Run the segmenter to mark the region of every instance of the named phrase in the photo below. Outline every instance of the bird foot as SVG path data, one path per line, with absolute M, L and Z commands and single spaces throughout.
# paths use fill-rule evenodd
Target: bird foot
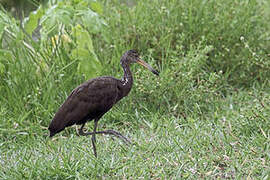
M 128 145 L 129 144 L 133 144 L 131 142 L 128 138 L 124 136 L 120 133 L 114 130 L 107 130 L 103 131 L 100 131 L 96 133 L 105 134 L 113 135 L 123 140 L 123 142 L 127 144 Z
M 97 134 L 104 134 L 113 135 L 123 140 L 124 143 L 128 145 L 128 144 L 132 144 L 130 140 L 126 137 L 124 136 L 120 133 L 114 130 L 110 130 L 98 131 L 94 133 L 95 132 L 83 132 L 83 131 L 81 128 L 79 131 L 79 135 L 85 136 Z

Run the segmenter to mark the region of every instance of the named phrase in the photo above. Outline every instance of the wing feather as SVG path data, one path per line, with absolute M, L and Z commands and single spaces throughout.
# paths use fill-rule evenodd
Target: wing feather
M 58 111 L 55 115 L 49 127 L 49 130 L 56 133 L 62 130 L 66 127 L 75 124 L 82 124 L 89 120 L 91 120 L 95 118 L 99 118 L 105 113 L 117 102 L 119 93 L 119 89 L 117 88 L 118 80 L 113 78 L 107 77 L 99 77 L 101 78 L 96 78 L 88 81 L 79 86 L 73 90 L 66 100 L 61 106 Z

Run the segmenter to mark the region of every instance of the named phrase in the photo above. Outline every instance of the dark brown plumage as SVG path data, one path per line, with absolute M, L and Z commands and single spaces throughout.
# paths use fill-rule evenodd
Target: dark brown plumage
M 108 134 L 113 135 L 120 138 L 126 142 L 130 142 L 129 140 L 118 132 L 114 131 L 114 130 L 96 131 L 98 120 L 108 111 L 121 99 L 126 96 L 127 96 L 131 89 L 133 82 L 132 75 L 129 66 L 132 63 L 138 63 L 142 65 L 147 68 L 155 74 L 158 75 L 158 72 L 149 65 L 143 61 L 139 58 L 139 54 L 134 50 L 130 50 L 125 52 L 120 61 L 124 71 L 124 77 L 120 80 L 110 76 L 99 77 L 92 79 L 82 84 L 73 90 L 66 100 L 61 106 L 49 125 L 50 137 L 63 130 L 67 127 L 75 124 L 82 125 L 79 131 L 79 135 L 92 135 L 92 143 L 95 157 L 97 157 L 95 142 L 95 134 Z M 94 128 L 93 132 L 84 132 L 83 128 L 86 122 L 94 119 Z

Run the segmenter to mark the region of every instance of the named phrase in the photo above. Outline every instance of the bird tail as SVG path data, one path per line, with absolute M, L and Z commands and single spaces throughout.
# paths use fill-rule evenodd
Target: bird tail
M 52 137 L 57 133 L 52 131 L 48 128 L 50 132 L 49 136 Z
M 50 133 L 50 135 L 48 136 L 52 137 L 56 134 L 64 129 L 64 127 L 63 129 L 60 125 L 59 127 L 59 124 L 55 123 L 55 122 L 53 119 L 48 128 L 48 129 Z

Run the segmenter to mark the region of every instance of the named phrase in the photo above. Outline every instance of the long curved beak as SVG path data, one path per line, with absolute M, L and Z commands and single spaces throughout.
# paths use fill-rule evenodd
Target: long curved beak
M 137 62 L 139 64 L 150 70 L 151 72 L 158 76 L 159 76 L 159 72 L 151 67 L 151 66 L 144 61 L 140 59 L 138 59 Z

